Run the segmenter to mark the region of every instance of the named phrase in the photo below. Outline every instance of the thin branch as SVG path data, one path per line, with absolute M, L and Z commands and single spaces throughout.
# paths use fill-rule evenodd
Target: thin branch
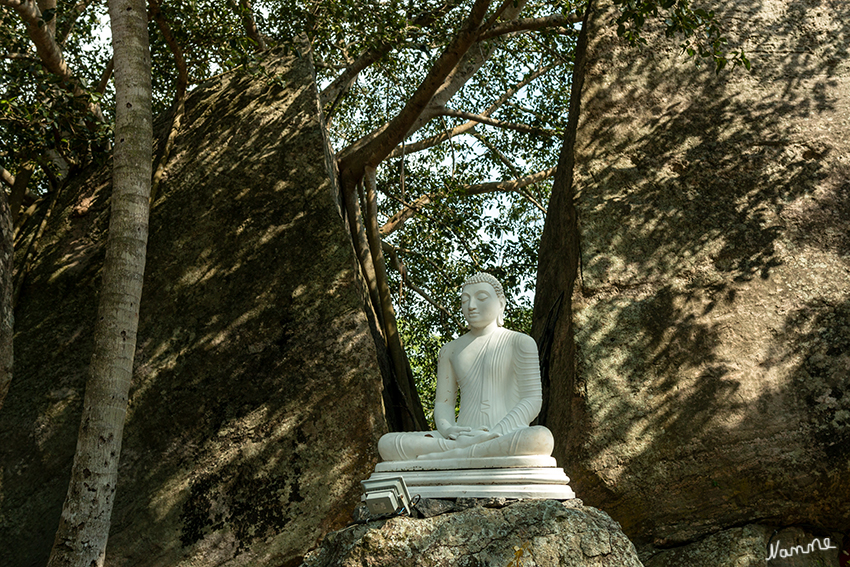
M 445 130 L 438 134 L 418 141 L 406 144 L 405 154 L 410 154 L 429 149 L 460 135 L 474 130 L 477 123 L 470 121 L 459 126 L 453 128 L 449 130 Z M 389 154 L 388 159 L 398 157 L 402 155 L 402 149 L 400 145 Z
M 455 127 L 448 131 L 444 131 L 439 134 L 411 143 L 407 144 L 406 154 L 422 151 L 436 146 L 445 141 L 462 134 L 474 131 L 477 122 L 473 121 L 469 121 L 459 126 Z M 509 89 L 500 97 L 489 106 L 481 115 L 488 116 L 497 110 L 520 90 L 541 76 L 552 70 L 556 66 L 552 65 L 548 65 L 539 68 Z M 401 150 L 400 146 L 395 148 L 388 158 L 392 158 L 399 157 Z
M 112 76 L 114 69 L 114 58 L 111 57 L 107 63 L 102 73 L 98 85 L 94 91 L 102 95 L 105 91 Z
M 489 141 L 485 135 L 481 133 L 474 133 L 473 136 L 493 153 L 511 172 L 516 177 L 520 177 L 521 173 L 519 169 L 508 158 L 505 154 Z
M 67 13 L 63 19 L 63 24 L 57 33 L 58 42 L 61 46 L 65 45 L 70 34 L 73 30 L 77 20 L 95 0 L 83 0 L 74 5 Z
M 152 179 L 150 199 L 153 204 L 165 173 L 165 169 L 172 149 L 179 131 L 185 110 L 185 102 L 188 83 L 188 72 L 182 49 L 172 34 L 171 29 L 161 10 L 158 0 L 148 0 L 152 18 L 154 19 L 174 57 L 175 65 L 178 71 L 178 76 L 173 107 L 172 120 L 168 135 L 160 153 L 157 157 Z
M 406 267 L 398 254 L 400 249 L 386 242 L 382 242 L 382 246 L 384 253 L 390 257 L 390 265 L 400 274 L 405 285 L 424 299 L 428 303 L 446 315 L 459 329 L 463 329 L 464 327 L 458 318 L 447 308 L 435 300 L 426 292 L 410 280 Z
M 567 16 L 558 14 L 536 18 L 528 18 L 498 23 L 485 32 L 480 37 L 480 42 L 502 36 L 519 32 L 535 31 L 548 28 L 568 26 L 582 21 L 582 17 L 574 13 Z
M 408 220 L 417 214 L 421 213 L 422 208 L 431 203 L 437 193 L 428 193 L 421 196 L 414 202 L 410 204 L 400 200 L 403 206 L 403 208 L 392 216 L 380 229 L 381 236 L 385 236 L 397 230 Z
M 235 0 L 228 0 L 228 4 L 230 5 L 234 12 L 238 14 L 241 18 L 247 37 L 254 42 L 256 51 L 265 51 L 267 47 L 264 39 L 260 33 L 257 26 L 250 0 L 239 0 L 238 6 Z
M 7 53 L 0 55 L 1 58 L 12 60 L 19 60 L 34 61 L 38 62 L 40 61 L 37 56 L 25 53 L 13 52 L 11 53 Z
M 555 136 L 559 134 L 557 131 L 549 129 L 535 127 L 523 124 L 505 122 L 491 118 L 482 114 L 475 114 L 458 110 L 444 108 L 437 111 L 438 115 L 456 117 L 504 129 L 512 130 L 524 133 L 535 134 L 549 136 Z
M 328 110 L 326 118 L 329 119 L 333 111 L 338 105 L 341 98 L 354 82 L 359 73 L 379 60 L 386 54 L 398 46 L 390 42 L 382 42 L 363 52 L 340 73 L 320 94 L 320 102 L 323 108 L 332 102 L 330 110 Z M 436 10 L 420 14 L 411 20 L 410 25 L 416 27 L 425 27 L 441 18 L 460 4 L 460 0 L 451 0 L 446 2 Z
M 545 207 L 526 191 L 522 191 L 527 186 L 544 180 L 554 175 L 557 168 L 553 167 L 546 170 L 535 173 L 518 179 L 496 182 L 492 182 L 466 186 L 463 191 L 469 195 L 476 195 L 495 192 L 517 192 L 527 199 L 533 204 L 545 215 L 547 211 Z

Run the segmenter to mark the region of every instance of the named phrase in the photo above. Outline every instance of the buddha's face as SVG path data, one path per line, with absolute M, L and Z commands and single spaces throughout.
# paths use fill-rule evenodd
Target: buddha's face
M 504 306 L 491 285 L 487 283 L 478 283 L 465 286 L 462 291 L 462 310 L 464 317 L 471 328 L 476 329 L 484 328 L 493 323 L 503 314 Z

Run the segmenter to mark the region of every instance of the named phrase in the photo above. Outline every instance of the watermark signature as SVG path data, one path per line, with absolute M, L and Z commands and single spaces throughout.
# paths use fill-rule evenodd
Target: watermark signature
M 822 551 L 832 549 L 837 549 L 837 546 L 832 545 L 829 537 L 824 537 L 823 542 L 818 538 L 816 538 L 806 546 L 797 545 L 787 548 L 780 548 L 781 540 L 778 540 L 769 546 L 769 556 L 765 559 L 768 561 L 778 558 L 787 558 L 796 555 L 808 554 L 816 550 Z

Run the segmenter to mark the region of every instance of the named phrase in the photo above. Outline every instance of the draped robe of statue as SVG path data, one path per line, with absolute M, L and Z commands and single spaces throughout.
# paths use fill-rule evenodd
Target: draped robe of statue
M 554 447 L 553 435 L 546 427 L 529 425 L 542 408 L 542 392 L 537 345 L 531 337 L 502 327 L 506 302 L 502 286 L 491 274 L 479 273 L 467 279 L 461 289 L 461 306 L 470 331 L 441 347 L 437 369 L 434 414 L 435 432 L 394 432 L 383 435 L 377 446 L 382 459 L 369 479 L 362 482 L 367 493 L 363 498 L 372 513 L 383 513 L 384 505 L 395 506 L 390 495 L 407 487 L 410 494 L 425 498 L 493 497 L 570 499 L 576 496 L 568 485 L 569 479 L 551 455 Z M 457 418 L 454 413 L 459 389 L 460 407 Z
M 380 439 L 379 452 L 385 461 L 405 461 L 419 458 L 423 459 L 497 457 L 531 455 L 551 455 L 554 443 L 551 432 L 543 426 L 528 426 L 539 412 L 542 402 L 542 395 L 537 348 L 533 339 L 527 335 L 499 327 L 487 335 L 474 339 L 462 349 L 471 349 L 472 360 L 465 372 L 456 372 L 457 358 L 451 360 L 453 376 L 460 390 L 460 408 L 456 424 L 474 430 L 487 430 L 493 434 L 491 439 L 465 446 L 463 438 L 455 439 L 447 438 L 439 431 L 403 433 L 389 433 Z

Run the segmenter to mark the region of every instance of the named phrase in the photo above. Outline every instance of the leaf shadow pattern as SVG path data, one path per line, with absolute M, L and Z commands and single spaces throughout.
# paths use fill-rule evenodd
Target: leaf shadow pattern
M 810 340 L 797 335 L 790 314 L 814 312 L 807 321 L 819 320 L 821 310 L 840 312 L 850 289 L 848 148 L 850 9 L 844 2 L 810 0 L 718 2 L 716 12 L 729 26 L 730 43 L 747 49 L 755 71 L 720 74 L 677 59 L 676 43 L 657 39 L 638 52 L 617 42 L 604 3 L 590 24 L 576 139 L 570 191 L 578 226 L 572 239 L 541 249 L 540 265 L 559 262 L 578 251 L 575 282 L 560 283 L 572 300 L 572 321 L 561 325 L 554 343 L 575 339 L 575 359 L 554 362 L 547 370 L 553 384 L 546 421 L 556 434 L 556 456 L 567 471 L 580 498 L 609 512 L 636 542 L 677 545 L 744 522 L 805 523 L 827 529 L 843 529 L 848 524 L 848 461 L 829 457 L 844 439 L 834 427 L 816 431 L 842 414 L 844 389 L 805 394 L 798 382 L 811 372 Z M 827 348 L 840 348 L 841 340 L 835 332 Z M 536 301 L 536 311 L 546 313 L 545 301 Z M 551 281 L 538 282 L 538 288 L 552 289 Z
M 138 566 L 196 561 L 214 564 L 272 556 L 279 565 L 296 565 L 324 532 L 344 526 L 360 492 L 359 480 L 370 473 L 377 459 L 377 438 L 384 430 L 380 363 L 367 314 L 365 290 L 357 277 L 352 247 L 339 211 L 309 58 L 279 56 L 268 62 L 270 76 L 259 79 L 232 73 L 196 90 L 186 103 L 186 128 L 178 138 L 161 191 L 152 209 L 146 278 L 141 308 L 134 374 L 106 562 Z M 67 487 L 88 363 L 102 251 L 91 255 L 75 269 L 80 242 L 100 251 L 108 208 L 108 172 L 97 172 L 94 185 L 82 181 L 51 226 L 52 239 L 21 297 L 17 360 L 21 369 L 0 419 L 5 441 L 0 448 L 0 541 L 16 542 L 3 559 L 9 566 L 45 564 Z M 84 217 L 72 217 L 74 201 L 95 193 L 95 204 Z

